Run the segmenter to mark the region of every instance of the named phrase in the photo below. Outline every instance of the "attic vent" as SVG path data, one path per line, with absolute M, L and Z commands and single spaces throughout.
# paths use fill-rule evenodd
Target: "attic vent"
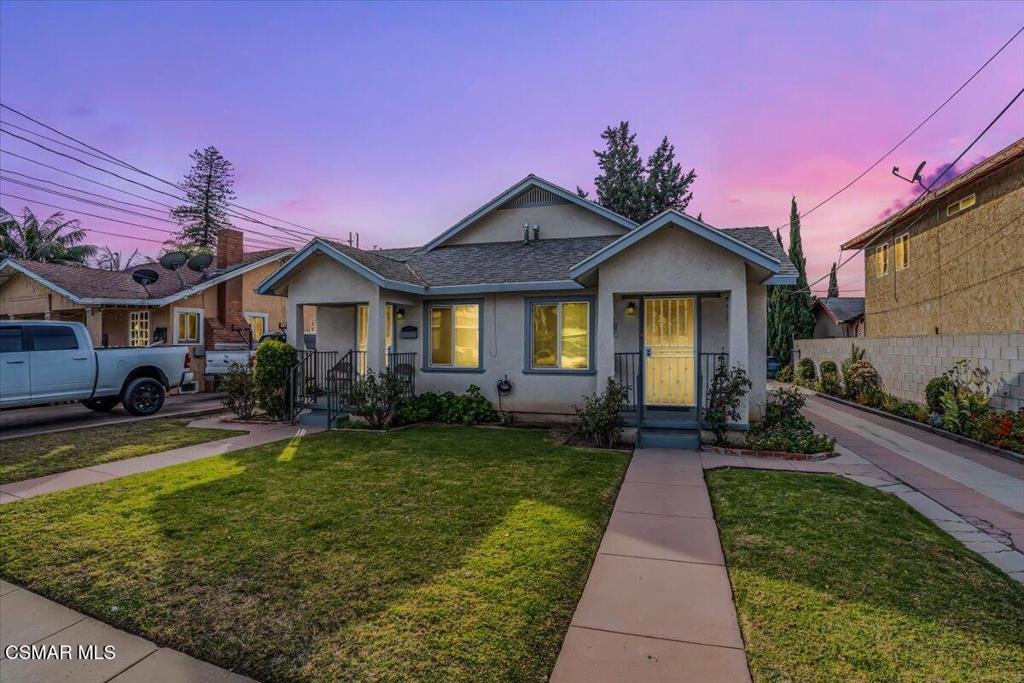
M 532 187 L 505 203 L 499 208 L 504 209 L 564 204 L 569 203 L 560 197 L 546 190 L 536 187 Z

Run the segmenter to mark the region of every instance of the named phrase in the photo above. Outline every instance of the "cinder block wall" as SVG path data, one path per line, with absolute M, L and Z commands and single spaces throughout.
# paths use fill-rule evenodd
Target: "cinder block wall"
M 994 406 L 1014 410 L 1024 407 L 1024 333 L 998 335 L 924 336 L 841 339 L 822 339 L 796 340 L 795 357 L 812 358 L 816 365 L 826 360 L 834 360 L 838 365 L 849 355 L 851 343 L 866 349 L 865 357 L 879 373 L 884 389 L 903 399 L 924 402 L 924 390 L 928 381 L 953 366 L 956 360 L 966 358 L 976 366 L 990 368 L 992 380 L 1000 383 L 992 402 Z

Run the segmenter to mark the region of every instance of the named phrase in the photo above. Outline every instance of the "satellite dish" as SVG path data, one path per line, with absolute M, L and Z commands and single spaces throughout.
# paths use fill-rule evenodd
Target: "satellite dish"
M 187 260 L 187 264 L 188 268 L 196 272 L 202 272 L 213 263 L 213 254 L 205 253 L 201 253 L 193 256 Z
M 169 252 L 160 257 L 159 264 L 164 268 L 170 270 L 176 270 L 186 263 L 188 257 L 184 252 L 178 251 L 173 252 Z
M 154 283 L 159 280 L 159 275 L 156 271 L 149 269 L 138 269 L 132 273 L 133 280 L 144 287 Z
M 922 161 L 918 166 L 913 176 L 912 181 L 920 181 L 922 178 L 922 171 L 926 164 L 926 161 Z
M 132 279 L 146 290 L 148 296 L 150 293 L 147 287 L 158 281 L 159 275 L 156 271 L 149 269 L 137 269 L 132 274 Z

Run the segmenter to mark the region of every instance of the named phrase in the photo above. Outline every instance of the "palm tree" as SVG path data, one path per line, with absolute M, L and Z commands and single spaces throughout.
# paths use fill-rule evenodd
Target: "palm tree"
M 112 271 L 120 271 L 130 269 L 137 259 L 141 261 L 146 259 L 136 248 L 125 260 L 124 257 L 127 252 L 118 252 L 114 251 L 108 246 L 103 246 L 94 260 L 94 265 L 97 269 Z
M 95 255 L 98 250 L 96 246 L 80 243 L 87 237 L 87 230 L 81 229 L 79 219 L 65 220 L 62 212 L 54 213 L 41 223 L 29 208 L 24 209 L 20 220 L 8 211 L 0 207 L 0 257 L 10 257 L 43 262 L 84 265 L 87 259 Z

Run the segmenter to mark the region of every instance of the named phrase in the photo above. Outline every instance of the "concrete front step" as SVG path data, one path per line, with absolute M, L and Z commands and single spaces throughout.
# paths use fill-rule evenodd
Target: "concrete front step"
M 687 429 L 663 427 L 653 427 L 645 425 L 639 428 L 637 447 L 642 448 L 662 448 L 697 449 L 700 445 L 700 432 L 696 429 Z

